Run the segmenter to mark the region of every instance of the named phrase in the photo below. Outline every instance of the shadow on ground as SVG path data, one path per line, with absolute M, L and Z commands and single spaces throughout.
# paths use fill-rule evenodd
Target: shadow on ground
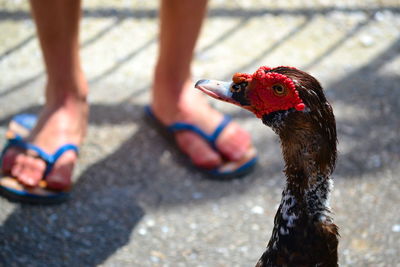
M 400 39 L 396 39 L 386 50 L 379 54 L 366 65 L 344 77 L 326 86 L 330 90 L 329 98 L 339 105 L 350 107 L 354 110 L 354 116 L 346 118 L 341 118 L 337 123 L 339 140 L 346 141 L 351 147 L 340 153 L 339 158 L 339 163 L 335 173 L 346 177 L 359 176 L 368 173 L 374 173 L 383 169 L 397 166 L 400 159 L 400 120 L 398 115 L 400 110 L 400 76 L 393 74 L 388 75 L 386 69 L 393 59 L 400 54 Z M 353 118 L 360 118 L 357 120 Z

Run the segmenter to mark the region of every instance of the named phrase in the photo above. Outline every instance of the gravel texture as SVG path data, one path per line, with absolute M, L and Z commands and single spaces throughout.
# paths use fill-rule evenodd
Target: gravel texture
M 0 266 L 254 266 L 269 238 L 284 182 L 282 171 L 283 164 L 277 137 L 250 114 L 235 107 L 212 101 L 218 108 L 231 115 L 250 132 L 260 153 L 260 163 L 254 173 L 243 179 L 226 182 L 211 181 L 194 169 L 182 155 L 147 123 L 143 113 L 143 106 L 148 102 L 152 71 L 157 53 L 158 5 L 157 1 L 117 1 L 93 0 L 84 2 L 84 18 L 82 24 L 82 55 L 84 67 L 91 85 L 91 114 L 88 136 L 83 146 L 71 201 L 57 206 L 33 206 L 16 204 L 0 198 Z M 235 72 L 253 71 L 261 65 L 291 65 L 308 71 L 320 80 L 335 111 L 339 136 L 339 161 L 334 175 L 335 185 L 331 203 L 341 235 L 339 251 L 341 266 L 400 266 L 400 165 L 400 5 L 398 0 L 338 1 L 265 1 L 257 0 L 239 1 L 215 0 L 210 2 L 210 9 L 198 45 L 193 68 L 194 79 L 205 78 L 228 79 Z M 4 134 L 10 116 L 17 113 L 38 111 L 42 103 L 45 78 L 34 27 L 26 1 L 0 1 L 0 135 Z

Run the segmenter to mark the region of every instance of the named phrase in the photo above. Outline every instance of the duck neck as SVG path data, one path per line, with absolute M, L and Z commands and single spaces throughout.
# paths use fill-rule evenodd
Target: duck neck
M 289 210 L 297 211 L 298 214 L 308 220 L 315 222 L 324 222 L 329 219 L 329 209 L 330 211 L 329 202 L 330 192 L 333 186 L 333 180 L 328 176 L 320 174 L 310 177 L 301 177 L 301 174 L 295 174 L 292 176 L 287 178 L 287 183 L 282 195 L 281 205 L 280 209 L 284 220 L 284 218 L 288 216 L 290 217 Z M 295 182 L 297 180 L 305 181 L 304 186 L 301 186 Z M 288 199 L 294 200 L 292 202 Z
M 257 267 L 272 266 L 337 266 L 337 259 L 338 231 L 332 220 L 329 216 L 329 195 L 332 185 L 331 179 L 326 176 L 321 175 L 314 177 L 308 177 L 308 180 L 316 181 L 306 189 L 290 181 L 301 177 L 288 177 L 286 186 L 282 194 L 282 199 L 278 210 L 275 216 L 273 232 L 266 251 L 258 262 Z
M 275 218 L 275 226 L 274 228 L 280 236 L 295 234 L 306 229 L 310 229 L 318 226 L 319 223 L 328 224 L 332 223 L 332 220 L 329 215 L 330 212 L 329 201 L 330 192 L 333 185 L 332 181 L 329 177 L 320 175 L 306 179 L 305 180 L 314 181 L 306 187 L 302 187 L 291 181 L 301 178 L 296 175 L 296 177 L 288 178 L 286 186 L 282 194 L 281 202 Z

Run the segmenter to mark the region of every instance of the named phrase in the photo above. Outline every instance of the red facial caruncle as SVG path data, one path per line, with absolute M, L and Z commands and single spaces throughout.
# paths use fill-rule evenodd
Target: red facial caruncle
M 285 75 L 271 71 L 271 68 L 263 66 L 258 69 L 253 75 L 238 73 L 233 76 L 233 83 L 248 81 L 249 85 L 247 92 L 247 97 L 251 105 L 256 116 L 260 118 L 265 115 L 275 111 L 283 110 L 287 110 L 291 108 L 294 108 L 299 111 L 304 110 L 305 105 L 301 99 L 293 81 Z

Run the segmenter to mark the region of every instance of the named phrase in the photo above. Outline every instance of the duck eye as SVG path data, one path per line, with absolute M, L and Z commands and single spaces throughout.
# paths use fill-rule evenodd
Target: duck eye
M 286 91 L 285 93 L 285 89 L 283 85 L 279 84 L 276 84 L 272 86 L 273 92 L 274 90 L 275 95 L 280 96 L 285 95 Z

